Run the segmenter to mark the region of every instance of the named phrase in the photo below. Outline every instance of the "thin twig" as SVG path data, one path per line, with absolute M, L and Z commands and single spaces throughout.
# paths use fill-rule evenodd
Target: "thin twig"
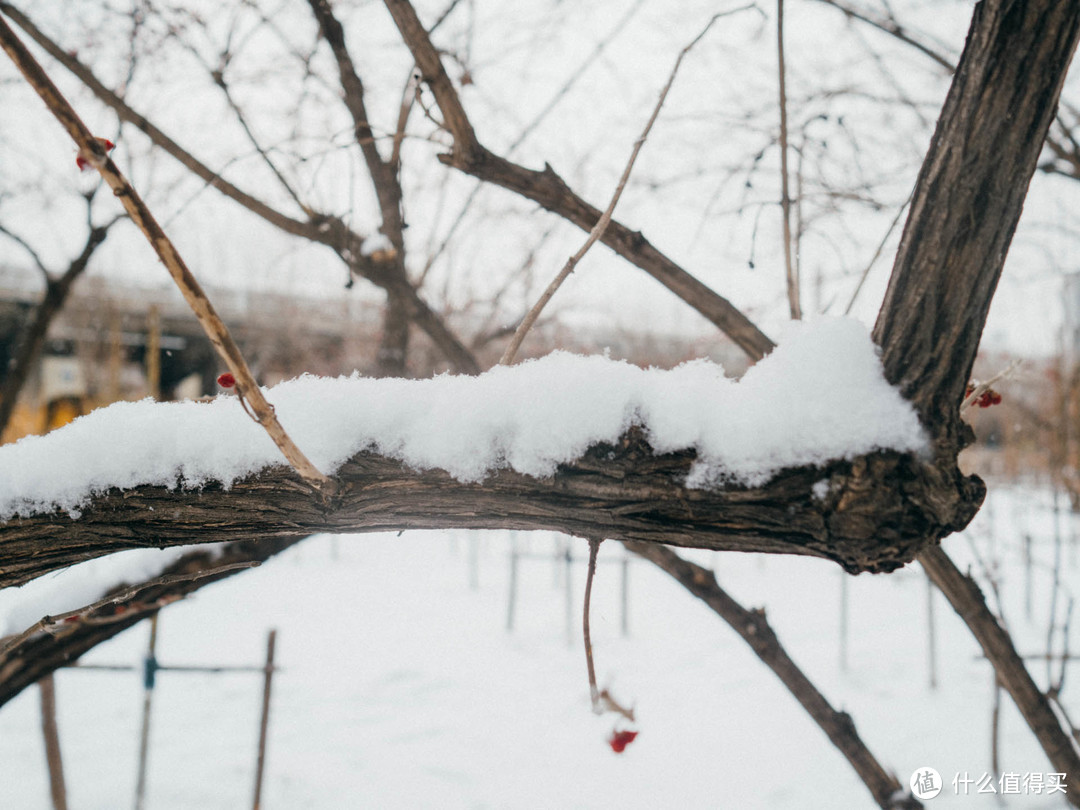
M 268 152 L 257 139 L 242 110 L 234 98 L 224 76 L 224 68 L 210 70 L 211 77 L 216 85 L 220 88 L 249 142 L 256 151 L 264 163 L 279 182 L 284 191 L 290 196 L 300 209 L 310 214 L 313 209 L 304 203 L 297 192 L 274 162 Z
M 910 203 L 912 198 L 913 191 L 897 211 L 889 227 L 879 243 L 873 255 L 861 275 L 858 283 L 844 311 L 845 316 L 850 313 L 870 271 L 878 259 L 892 234 L 899 223 L 904 212 Z
M 952 72 L 955 68 L 954 62 L 945 54 L 925 41 L 912 35 L 893 18 L 875 17 L 869 13 L 856 8 L 841 0 L 819 0 L 819 2 L 832 6 L 851 19 L 858 20 L 878 29 L 913 47 L 921 52 L 947 71 Z
M 979 383 L 975 385 L 970 394 L 965 397 L 960 407 L 962 413 L 974 405 L 976 401 L 998 381 L 1010 377 L 1019 367 L 1022 363 L 1022 360 L 1016 359 L 1004 369 L 996 374 L 988 380 Z
M 590 67 L 604 52 L 637 13 L 644 4 L 644 0 L 638 0 L 599 42 L 585 59 L 575 67 L 561 87 L 553 93 L 546 103 L 521 130 L 505 151 L 504 156 L 509 160 L 521 146 L 585 75 Z M 437 248 L 427 258 L 422 276 L 428 272 L 433 264 L 443 255 L 470 211 L 486 184 L 478 180 L 461 206 L 454 220 L 446 232 Z M 434 25 L 429 33 L 434 32 Z
M 596 222 L 583 245 L 566 263 L 522 321 L 499 362 L 504 366 L 512 362 L 526 335 L 552 297 L 588 251 L 602 236 L 613 216 L 614 210 L 625 188 L 637 158 L 661 110 L 676 77 L 679 68 L 686 55 L 705 35 L 718 19 L 755 7 L 754 3 L 714 15 L 696 37 L 680 51 L 664 87 L 643 131 L 635 143 L 629 159 L 607 208 Z
M 21 247 L 31 258 L 36 266 L 44 276 L 47 282 L 51 279 L 50 274 L 39 253 L 22 237 L 9 229 L 0 223 L 0 233 L 13 241 Z
M 79 148 L 80 157 L 99 172 L 121 202 L 130 217 L 145 235 L 196 316 L 211 342 L 236 379 L 238 389 L 246 398 L 270 437 L 299 475 L 312 485 L 321 486 L 329 484 L 331 480 L 318 470 L 295 444 L 278 421 L 273 408 L 263 395 L 238 347 L 199 284 L 144 202 L 79 116 L 4 19 L 0 16 L 0 44 Z
M 603 709 L 600 704 L 600 692 L 597 685 L 591 641 L 590 624 L 590 609 L 592 585 L 596 570 L 596 564 L 599 545 L 601 541 L 596 539 L 589 539 L 589 559 L 583 607 L 583 635 L 587 666 L 591 703 L 593 711 L 598 714 L 602 713 Z
M 789 185 L 786 78 L 783 26 L 784 0 L 777 0 L 777 31 L 780 127 L 779 138 L 781 165 L 781 199 L 784 259 L 790 315 L 793 320 L 801 319 L 799 280 L 793 262 L 793 243 L 791 221 L 791 202 Z

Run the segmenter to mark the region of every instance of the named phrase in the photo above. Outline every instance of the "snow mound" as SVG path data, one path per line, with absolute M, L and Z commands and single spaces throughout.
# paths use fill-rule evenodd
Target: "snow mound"
M 776 350 L 736 381 L 725 377 L 721 366 L 699 359 L 670 370 L 646 369 L 601 357 L 558 353 L 510 367 L 498 367 L 477 377 L 446 375 L 426 380 L 299 377 L 266 390 L 284 427 L 317 467 L 331 475 L 355 453 L 369 448 L 419 469 L 441 468 L 461 481 L 478 482 L 495 469 L 508 468 L 533 476 L 547 476 L 598 442 L 612 442 L 634 424 L 644 429 L 657 453 L 694 448 L 699 456 L 687 486 L 710 486 L 722 481 L 760 485 L 782 468 L 854 457 L 880 448 L 916 452 L 925 447 L 925 437 L 913 408 L 884 379 L 876 349 L 861 323 L 843 318 L 791 324 Z M 0 447 L 0 521 L 62 508 L 75 517 L 94 494 L 144 485 L 197 487 L 214 480 L 228 486 L 240 478 L 284 462 L 274 444 L 229 395 L 207 403 L 122 402 L 94 412 L 53 433 Z

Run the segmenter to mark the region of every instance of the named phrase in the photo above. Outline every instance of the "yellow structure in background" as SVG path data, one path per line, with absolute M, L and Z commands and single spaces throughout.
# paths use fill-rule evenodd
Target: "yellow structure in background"
M 76 418 L 106 403 L 91 402 L 81 397 L 63 397 L 53 400 L 42 406 L 34 406 L 23 404 L 17 405 L 9 424 L 2 437 L 0 443 L 10 443 L 29 435 L 40 435 L 68 424 Z
M 70 423 L 78 417 L 121 398 L 120 377 L 123 363 L 119 320 L 114 318 L 110 326 L 109 383 L 105 398 L 91 398 L 87 392 L 89 387 L 83 367 L 77 358 L 68 356 L 45 356 L 40 363 L 40 388 L 37 407 L 22 403 L 18 403 L 7 428 L 0 439 L 0 443 L 10 443 L 28 435 L 44 434 Z M 155 305 L 150 305 L 147 317 L 147 363 L 146 372 L 148 392 L 154 399 L 160 399 L 161 365 L 160 361 L 161 323 L 159 308 Z

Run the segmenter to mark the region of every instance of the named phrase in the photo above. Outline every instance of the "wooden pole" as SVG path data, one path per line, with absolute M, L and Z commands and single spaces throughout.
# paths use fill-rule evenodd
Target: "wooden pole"
M 147 337 L 145 365 L 150 397 L 159 401 L 161 397 L 161 368 L 160 347 L 161 329 L 160 312 L 157 305 L 150 305 L 147 317 Z
M 54 810 L 67 810 L 66 792 L 56 716 L 54 676 L 50 673 L 42 678 L 38 683 L 41 701 L 42 725 L 50 783 L 50 791 Z
M 936 624 L 934 604 L 934 585 L 928 574 L 926 578 L 927 610 L 927 620 L 928 624 L 927 631 L 928 653 L 929 685 L 931 689 L 936 689 L 938 684 L 937 671 L 937 647 Z
M 147 652 L 144 663 L 144 696 L 136 792 L 135 801 L 135 810 L 143 810 L 144 806 L 148 760 L 150 723 L 153 690 L 155 683 L 157 664 L 155 653 L 156 649 L 158 622 L 158 614 L 154 614 L 150 623 L 151 628 Z
M 842 672 L 846 672 L 848 668 L 848 636 L 849 614 L 849 575 L 845 572 L 841 572 L 840 601 L 839 655 L 839 667 Z
M 475 591 L 479 590 L 479 539 L 477 531 L 471 531 L 469 535 L 468 563 L 469 567 L 469 589 Z
M 572 585 L 572 566 L 573 560 L 571 547 L 568 541 L 563 553 L 564 567 L 565 620 L 565 627 L 567 646 L 572 648 L 574 641 L 573 621 L 574 611 Z
M 629 560 L 629 552 L 624 550 L 624 555 L 621 561 L 621 633 L 623 637 L 629 636 Z
M 109 353 L 107 399 L 111 402 L 118 401 L 121 397 L 122 344 L 121 325 L 120 314 L 113 312 L 110 317 L 109 324 Z
M 510 557 L 509 582 L 506 627 L 507 632 L 513 632 L 516 599 L 517 595 L 518 567 L 519 560 L 517 532 L 512 531 L 509 533 L 511 546 Z
M 268 633 L 266 662 L 264 672 L 264 687 L 257 760 L 253 806 L 253 810 L 260 810 L 262 787 L 264 773 L 272 681 L 274 669 L 274 658 L 276 639 L 276 630 L 272 629 Z

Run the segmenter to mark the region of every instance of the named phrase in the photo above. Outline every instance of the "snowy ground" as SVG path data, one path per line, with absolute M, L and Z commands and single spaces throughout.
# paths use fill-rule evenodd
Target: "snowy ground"
M 600 682 L 637 707 L 640 737 L 618 756 L 605 743 L 614 721 L 591 715 L 580 638 L 568 645 L 562 568 L 555 560 L 559 537 L 519 534 L 518 545 L 539 557 L 521 560 L 515 628 L 506 632 L 509 537 L 503 532 L 314 538 L 281 557 L 163 611 L 157 652 L 162 663 L 259 664 L 269 627 L 280 631 L 264 809 L 339 808 L 858 808 L 874 806 L 861 782 L 782 686 L 723 622 L 661 572 L 635 559 L 630 566 L 630 636 L 621 636 L 621 547 L 605 543 L 594 595 L 593 634 Z M 954 796 L 951 781 L 958 773 L 977 779 L 990 769 L 991 672 L 964 627 L 937 594 L 938 689 L 928 688 L 927 586 L 917 565 L 888 576 L 847 578 L 850 623 L 846 670 L 840 660 L 841 571 L 832 564 L 797 558 L 695 555 L 716 568 L 721 583 L 746 605 L 764 605 L 782 641 L 835 706 L 849 710 L 872 751 L 906 783 L 915 768 L 935 767 L 947 785 L 929 807 L 999 807 L 994 795 Z M 242 808 L 250 805 L 260 702 L 261 676 L 161 673 L 155 696 L 148 808 Z M 58 706 L 70 806 L 79 810 L 113 810 L 132 804 L 142 694 L 140 673 L 58 672 Z M 987 560 L 998 557 L 1007 617 L 1023 652 L 1042 652 L 1046 645 L 1054 530 L 1047 493 L 1021 491 L 997 494 L 968 533 Z M 0 711 L 0 808 L 50 808 L 36 692 L 31 688 Z M 1052 770 L 1006 697 L 1000 746 L 1002 770 L 1022 775 Z M 139 664 L 148 633 L 142 625 L 93 651 L 83 661 Z M 1079 591 L 1075 524 L 1062 518 L 1064 589 Z M 1030 532 L 1037 557 L 1028 620 L 1022 537 Z M 1060 797 L 1009 796 L 1008 808 L 1061 808 Z M 585 563 L 579 558 L 572 570 L 575 635 Z M 961 560 L 971 560 L 968 541 L 956 536 L 946 546 Z M 1080 716 L 1076 689 L 1065 689 L 1070 712 Z M 1046 665 L 1037 661 L 1032 670 L 1044 682 Z

